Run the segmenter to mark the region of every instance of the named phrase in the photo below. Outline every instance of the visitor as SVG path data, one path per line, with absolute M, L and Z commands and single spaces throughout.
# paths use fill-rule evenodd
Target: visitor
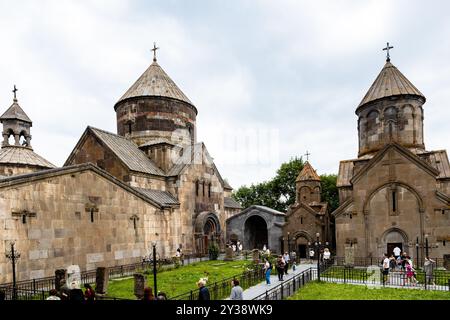
M 291 259 L 292 262 L 296 262 L 296 252 L 294 251 L 292 251 L 290 255 Z
M 424 270 L 426 277 L 426 284 L 430 284 L 435 285 L 435 283 L 433 275 L 435 267 L 435 261 L 429 258 L 429 256 L 426 256 L 424 264 Z
M 197 282 L 197 286 L 199 287 L 199 293 L 198 300 L 210 300 L 210 294 L 208 289 L 206 286 L 206 280 L 204 277 Z
M 398 256 L 396 260 L 396 270 L 401 270 L 402 262 L 402 257 L 400 256 Z
M 165 292 L 160 292 L 162 291 L 158 292 L 158 294 L 156 298 L 156 300 L 167 300 L 167 296 Z
M 292 265 L 292 271 L 295 272 L 296 268 L 296 262 L 297 261 L 293 260 Z
M 267 248 L 265 244 L 264 245 L 262 250 L 265 252 L 266 252 Z
M 85 300 L 84 297 L 84 295 L 82 289 L 80 289 L 78 284 L 75 281 L 71 283 L 71 285 L 72 289 L 70 291 L 69 300 L 81 302 Z
M 242 253 L 243 249 L 242 243 L 239 242 L 238 247 L 240 253 Z
M 312 263 L 312 260 L 314 260 L 315 253 L 313 249 L 311 248 L 309 252 L 310 263 Z
M 231 294 L 230 296 L 230 300 L 243 300 L 243 290 L 242 288 L 239 284 L 239 280 L 235 279 L 233 279 L 231 284 L 232 284 Z
M 331 254 L 330 250 L 327 248 L 324 249 L 323 257 L 324 265 L 327 266 L 328 266 L 330 262 Z
M 396 260 L 394 256 L 392 254 L 389 259 L 389 263 L 390 271 L 393 272 L 395 270 L 396 266 Z
M 84 287 L 85 287 L 85 291 L 84 296 L 87 301 L 94 301 L 95 299 L 95 292 L 92 288 L 90 284 L 85 284 Z
M 61 299 L 58 295 L 58 291 L 55 289 L 51 289 L 49 292 L 49 297 L 46 298 L 46 300 L 61 300 Z
M 393 249 L 393 253 L 396 260 L 401 254 L 401 249 L 397 246 Z
M 67 280 L 61 280 L 60 283 L 60 288 L 59 295 L 62 301 L 63 300 L 69 300 L 70 296 L 70 289 L 67 284 L 66 281 Z
M 237 247 L 236 249 L 236 244 L 235 245 L 233 242 L 232 249 L 235 254 Z
M 276 266 L 278 275 L 278 279 L 279 281 L 283 281 L 283 277 L 284 273 L 285 262 L 282 255 L 279 255 L 277 259 Z
M 285 260 L 284 272 L 287 276 L 288 272 L 288 271 L 290 259 L 288 252 L 285 252 L 284 257 L 283 255 L 284 262 Z
M 401 267 L 402 271 L 406 271 L 406 266 L 407 260 L 406 256 L 407 258 L 407 253 L 405 252 L 403 252 L 401 256 Z
M 151 287 L 148 287 L 144 288 L 144 294 L 142 299 L 140 300 L 146 301 L 150 301 L 155 300 L 154 297 L 152 290 L 152 288 Z
M 383 279 L 383 283 L 388 283 L 389 277 L 388 279 L 390 265 L 390 261 L 387 254 L 384 254 L 384 257 L 382 267 Z
M 272 269 L 272 265 L 271 262 L 269 262 L 268 258 L 265 258 L 264 271 L 265 273 L 266 285 L 271 285 L 270 277 Z
M 405 263 L 406 271 L 406 276 L 407 282 L 408 284 L 412 284 L 415 286 L 418 282 L 415 276 L 415 270 L 413 267 L 412 262 L 409 258 L 409 256 L 408 256 Z
M 268 247 L 265 253 L 267 256 L 270 256 L 271 253 L 269 248 Z

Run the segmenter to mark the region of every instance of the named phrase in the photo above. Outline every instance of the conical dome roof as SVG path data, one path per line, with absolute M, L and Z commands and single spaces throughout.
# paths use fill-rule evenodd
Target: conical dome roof
M 149 67 L 128 90 L 119 100 L 116 104 L 116 106 L 122 101 L 133 97 L 154 96 L 173 98 L 187 103 L 193 106 L 193 104 L 159 65 L 155 59 Z
M 296 180 L 296 182 L 303 181 L 319 181 L 321 180 L 319 176 L 309 162 L 307 161 L 304 165 L 303 169 L 302 170 L 298 176 Z
M 27 116 L 23 109 L 19 106 L 17 99 L 14 99 L 13 104 L 6 110 L 2 116 L 0 116 L 0 123 L 4 120 L 20 120 L 26 122 L 32 123 L 31 119 Z
M 403 95 L 413 95 L 418 96 L 425 99 L 425 97 L 403 74 L 389 61 L 387 61 L 380 73 L 372 85 L 359 105 L 358 108 L 370 102 L 380 99 L 392 96 Z

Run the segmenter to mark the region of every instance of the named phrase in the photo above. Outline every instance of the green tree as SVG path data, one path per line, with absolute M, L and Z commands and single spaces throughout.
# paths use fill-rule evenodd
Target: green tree
M 260 205 L 269 207 L 282 212 L 286 212 L 289 207 L 295 202 L 296 194 L 296 179 L 301 170 L 303 169 L 304 163 L 301 157 L 299 158 L 295 157 L 288 162 L 282 164 L 278 170 L 276 176 L 271 180 L 256 184 L 252 184 L 251 187 L 243 186 L 236 190 L 233 194 L 234 199 L 241 204 L 244 209 L 252 205 Z M 330 208 L 330 212 L 334 211 L 339 204 L 336 184 L 337 176 L 332 174 L 330 175 L 321 175 L 322 194 L 322 201 L 328 201 Z

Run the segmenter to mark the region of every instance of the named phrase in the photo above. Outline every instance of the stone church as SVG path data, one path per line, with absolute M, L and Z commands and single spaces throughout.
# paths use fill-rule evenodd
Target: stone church
M 0 158 L 0 252 L 5 252 L 13 240 L 21 256 L 17 265 L 17 280 L 24 280 L 55 275 L 54 270 L 76 264 L 86 271 L 101 266 L 111 266 L 139 262 L 143 256 L 148 256 L 154 242 L 161 257 L 172 257 L 180 245 L 186 254 L 206 253 L 212 240 L 223 247 L 225 240 L 225 220 L 242 209 L 231 197 L 232 188 L 222 177 L 203 143 L 197 142 L 196 121 L 198 110 L 158 64 L 155 56 L 152 64 L 125 93 L 114 106 L 117 120 L 117 134 L 88 126 L 63 166 L 59 169 L 32 150 L 31 143 L 31 120 L 19 105 L 15 88 L 13 103 L 0 118 L 3 128 L 3 140 Z M 12 265 L 2 254 L 0 258 L 0 283 L 12 281 Z
M 450 167 L 446 150 L 427 150 L 425 146 L 423 125 L 425 97 L 390 61 L 389 56 L 386 63 L 357 108 L 359 150 L 357 158 L 340 162 L 338 180 L 340 207 L 332 213 L 335 217 L 336 227 L 337 256 L 379 257 L 386 253 L 391 254 L 394 247 L 398 246 L 412 257 L 416 257 L 416 244 L 419 248 L 419 259 L 423 260 L 428 244 L 429 256 L 436 258 L 443 258 L 450 253 Z

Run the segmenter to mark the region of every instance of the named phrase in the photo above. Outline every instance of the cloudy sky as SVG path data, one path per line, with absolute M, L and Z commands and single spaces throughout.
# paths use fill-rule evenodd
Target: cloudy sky
M 12 103 L 12 86 L 17 84 L 19 103 L 33 121 L 32 144 L 35 151 L 57 165 L 62 166 L 88 124 L 116 133 L 114 104 L 151 63 L 153 41 L 159 45 L 158 62 L 196 106 L 199 112 L 197 120 L 198 140 L 205 142 L 219 169 L 234 187 L 270 179 L 282 162 L 310 151 L 312 163 L 319 173 L 337 173 L 339 161 L 357 157 L 357 131 L 355 109 L 384 64 L 385 56 L 382 50 L 388 40 L 395 48 L 391 52 L 392 62 L 428 97 L 425 106 L 425 141 L 427 149 L 450 149 L 448 120 L 450 116 L 450 3 L 446 1 L 359 1 L 263 1 L 183 1 L 127 1 L 123 0 L 55 1 L 0 1 L 0 108 L 5 111 Z

